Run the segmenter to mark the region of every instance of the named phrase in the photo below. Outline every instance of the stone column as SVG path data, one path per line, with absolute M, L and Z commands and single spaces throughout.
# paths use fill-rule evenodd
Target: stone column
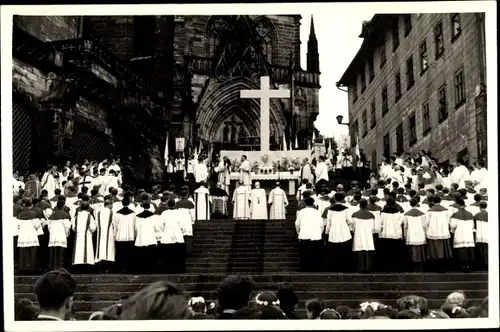
M 478 158 L 483 159 L 487 162 L 487 144 L 487 111 L 486 96 L 486 92 L 483 85 L 477 86 L 476 93 L 475 101 L 476 121 L 477 142 Z

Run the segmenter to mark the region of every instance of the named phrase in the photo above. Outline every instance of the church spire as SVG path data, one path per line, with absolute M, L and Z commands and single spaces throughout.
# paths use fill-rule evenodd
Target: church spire
M 314 23 L 314 19 L 311 14 L 310 32 L 308 41 L 307 62 L 307 71 L 310 72 L 319 73 L 319 60 L 318 43 L 315 31 Z

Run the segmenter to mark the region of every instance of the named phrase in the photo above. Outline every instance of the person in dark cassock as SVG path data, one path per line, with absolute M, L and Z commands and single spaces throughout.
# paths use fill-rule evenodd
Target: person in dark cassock
M 223 188 L 223 183 L 218 183 L 216 188 L 212 189 L 210 193 L 210 199 L 212 203 L 212 213 L 209 219 L 227 219 L 228 217 L 227 208 L 227 204 L 229 197 L 227 192 Z

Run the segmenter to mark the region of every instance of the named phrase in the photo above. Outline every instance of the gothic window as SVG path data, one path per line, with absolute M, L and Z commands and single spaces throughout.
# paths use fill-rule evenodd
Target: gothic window
M 229 128 L 227 124 L 223 129 L 223 142 L 228 142 L 229 140 Z
M 207 26 L 206 52 L 207 56 L 213 56 L 215 52 L 220 40 L 220 36 L 230 29 L 230 24 L 228 20 L 223 16 L 212 16 L 209 20 Z
M 275 38 L 274 36 L 275 32 L 272 24 L 267 18 L 263 17 L 259 17 L 255 22 L 255 31 L 257 35 L 261 42 L 262 53 L 267 62 L 271 64 L 273 63 L 273 51 Z

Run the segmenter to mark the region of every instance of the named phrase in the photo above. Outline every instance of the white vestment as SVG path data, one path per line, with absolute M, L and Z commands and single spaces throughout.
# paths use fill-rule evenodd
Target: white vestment
M 199 163 L 195 165 L 193 171 L 195 179 L 195 182 L 199 183 L 200 182 L 206 182 L 208 178 L 208 170 L 207 166 L 203 163 Z
M 108 261 L 115 262 L 115 231 L 114 226 L 116 222 L 117 215 L 111 209 L 107 208 L 102 208 L 97 214 L 97 238 L 96 253 L 95 262 L 103 261 Z
M 309 183 L 313 183 L 314 180 L 314 176 L 312 172 L 311 165 L 308 163 L 306 163 L 301 169 L 301 181 L 304 179 L 308 179 Z
M 202 186 L 194 191 L 195 209 L 195 220 L 209 220 L 210 218 L 209 190 L 206 187 Z
M 41 182 L 41 186 L 42 190 L 47 190 L 49 196 L 54 194 L 55 189 L 57 188 L 57 184 L 52 174 L 47 172 L 43 175 Z
M 234 192 L 232 201 L 234 205 L 233 210 L 233 219 L 250 219 L 250 208 L 249 204 L 250 198 L 250 192 L 246 186 L 242 185 L 237 188 Z
M 88 264 L 93 265 L 95 260 L 94 256 L 94 252 L 92 238 L 92 234 L 97 228 L 95 221 L 91 214 L 87 211 L 80 211 L 75 217 L 74 222 L 72 226 L 75 233 L 75 246 L 73 256 L 73 265 L 82 264 Z
M 241 164 L 240 169 L 240 181 L 242 181 L 245 186 L 250 186 L 251 184 L 251 166 L 249 161 L 247 160 L 246 160 Z
M 261 188 L 256 188 L 251 191 L 251 218 L 257 220 L 268 219 L 267 205 L 266 194 L 265 190 Z
M 469 180 L 470 174 L 468 169 L 464 165 L 460 165 L 454 169 L 450 176 L 451 178 L 452 183 L 457 183 L 459 186 L 459 188 L 465 188 L 465 181 Z
M 317 166 L 315 171 L 316 177 L 316 182 L 323 180 L 329 181 L 328 172 L 328 168 L 325 162 L 319 162 Z
M 271 204 L 270 213 L 270 219 L 286 219 L 286 206 L 288 205 L 288 201 L 287 196 L 284 190 L 278 187 L 272 190 L 269 195 L 269 200 L 267 202 Z
M 218 173 L 218 182 L 222 184 L 223 186 L 222 190 L 223 188 L 227 193 L 230 183 L 230 173 L 229 171 L 225 166 L 223 159 L 214 170 Z

